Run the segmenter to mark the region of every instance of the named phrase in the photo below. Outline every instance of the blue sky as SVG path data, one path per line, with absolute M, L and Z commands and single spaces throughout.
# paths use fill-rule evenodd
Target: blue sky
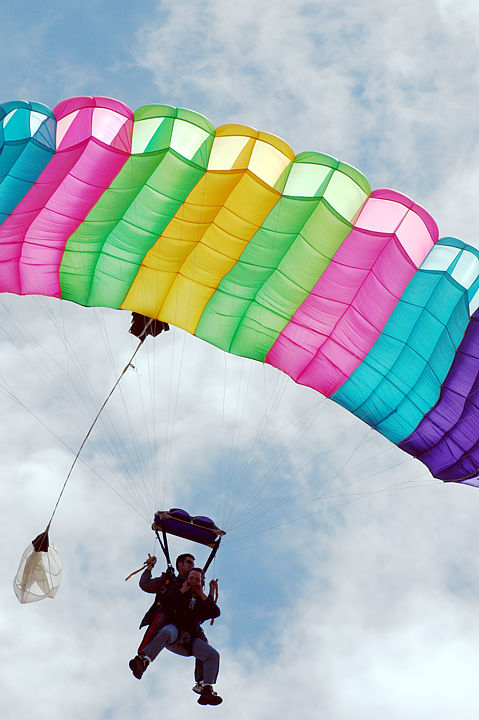
M 139 640 L 138 622 L 150 601 L 127 576 L 156 546 L 147 520 L 161 502 L 220 518 L 229 507 L 246 507 L 264 481 L 263 499 L 255 498 L 247 527 L 231 525 L 213 572 L 219 576 L 222 617 L 207 634 L 223 656 L 218 688 L 226 702 L 214 711 L 221 718 L 263 720 L 294 713 L 306 718 L 383 720 L 477 719 L 476 660 L 479 632 L 476 627 L 478 491 L 444 485 L 431 479 L 425 470 L 332 403 L 258 365 L 223 354 L 174 330 L 146 348 L 101 421 L 84 455 L 90 465 L 78 464 L 51 533 L 62 554 L 65 576 L 56 600 L 20 607 L 10 585 L 24 546 L 44 527 L 73 456 L 66 446 L 77 449 L 92 416 L 134 348 L 126 317 L 114 312 L 94 313 L 78 307 L 9 297 L 0 306 L 5 330 L 0 335 L 0 399 L 5 425 L 0 439 L 5 535 L 0 581 L 1 680 L 2 718 L 40 720 L 157 717 L 158 708 L 174 705 L 179 717 L 205 712 L 194 703 L 191 662 L 165 652 L 139 683 L 132 678 L 127 666 Z M 344 2 L 193 1 L 120 3 L 105 2 L 8 4 L 1 13 L 2 100 L 31 99 L 53 106 L 68 96 L 102 94 L 116 97 L 134 109 L 147 103 L 167 103 L 195 109 L 216 124 L 240 122 L 280 135 L 298 152 L 311 149 L 334 155 L 365 172 L 373 188 L 391 187 L 416 199 L 437 219 L 441 232 L 477 245 L 476 214 L 478 175 L 477 119 L 479 13 L 474 3 L 432 0 L 420 6 L 411 0 L 398 4 L 359 0 Z M 154 476 L 157 498 L 133 502 L 129 474 L 134 485 Z M 139 444 L 159 449 L 154 463 L 148 466 L 124 453 Z M 225 500 L 217 490 L 226 478 L 235 488 L 240 478 L 246 481 L 238 500 L 230 489 Z M 5 393 L 5 381 L 37 418 Z M 279 469 L 267 472 L 284 453 L 287 457 Z M 268 510 L 278 502 L 272 522 Z
M 148 22 L 155 14 L 155 3 L 149 2 L 142 3 L 140 8 L 128 3 L 120 3 L 114 13 L 110 12 L 107 4 L 100 2 L 70 2 L 67 10 L 62 2 L 47 2 L 40 5 L 28 2 L 17 5 L 6 5 L 3 9 L 3 36 L 2 61 L 7 69 L 3 96 L 17 99 L 19 91 L 53 106 L 62 98 L 72 94 L 86 93 L 86 86 L 95 86 L 94 92 L 120 98 L 126 86 L 135 92 L 131 102 L 146 103 L 141 90 L 145 83 L 145 72 L 137 67 L 132 56 L 136 40 L 135 29 Z

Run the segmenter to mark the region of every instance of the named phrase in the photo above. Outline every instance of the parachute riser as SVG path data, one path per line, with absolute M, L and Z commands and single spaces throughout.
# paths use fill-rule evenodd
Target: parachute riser
M 215 543 L 207 560 L 206 563 L 203 568 L 203 573 L 205 574 L 213 560 L 219 548 L 221 540 L 221 536 L 219 536 L 215 542 Z
M 163 541 L 160 537 L 158 530 L 155 527 L 155 533 L 158 540 L 160 546 L 165 556 L 168 568 L 173 567 L 171 561 L 168 544 L 167 536 L 165 531 L 162 530 Z

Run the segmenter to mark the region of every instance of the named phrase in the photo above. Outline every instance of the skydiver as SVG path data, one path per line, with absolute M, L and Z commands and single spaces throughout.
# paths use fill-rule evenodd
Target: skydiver
M 194 565 L 195 558 L 192 554 L 186 553 L 178 556 L 175 563 L 178 574 L 168 570 L 158 577 L 152 578 L 152 570 L 157 561 L 157 557 L 149 557 L 146 563 L 146 567 L 139 580 L 139 586 L 143 591 L 156 594 L 155 600 L 141 621 L 140 628 L 148 626 L 147 630 L 138 651 L 140 655 L 144 647 L 166 623 L 166 618 L 161 609 L 161 599 L 168 587 L 180 589 L 189 572 Z M 201 693 L 203 681 L 203 664 L 201 660 L 196 659 L 194 672 L 195 682 L 193 689 L 197 694 Z M 209 585 L 210 589 L 209 594 L 213 598 L 215 593 L 217 598 L 217 581 L 211 580 Z
M 149 664 L 165 646 L 177 654 L 189 655 L 193 654 L 196 658 L 194 691 L 200 694 L 198 703 L 204 705 L 208 704 L 217 705 L 223 701 L 213 690 L 212 686 L 216 681 L 219 664 L 219 654 L 209 644 L 199 624 L 208 619 L 218 617 L 220 612 L 213 598 L 214 591 L 217 590 L 217 580 L 210 581 L 210 592 L 207 597 L 203 591 L 204 583 L 203 570 L 194 567 L 194 557 L 190 554 L 182 554 L 176 559 L 177 577 L 171 570 L 154 579 L 150 575 L 156 561 L 155 557 L 150 558 L 139 582 L 140 588 L 146 592 L 156 593 L 155 601 L 142 620 L 140 628 L 149 625 L 138 651 L 137 656 L 130 661 L 129 666 L 136 678 L 140 679 Z

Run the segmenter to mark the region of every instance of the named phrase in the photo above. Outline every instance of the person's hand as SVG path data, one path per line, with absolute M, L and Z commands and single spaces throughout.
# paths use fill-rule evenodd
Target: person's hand
M 206 595 L 204 594 L 203 587 L 203 579 L 201 575 L 196 572 L 192 572 L 188 577 L 187 581 L 190 589 L 201 598 L 204 600 L 206 599 Z
M 209 594 L 213 596 L 214 597 L 218 595 L 218 579 L 214 580 L 213 578 L 209 583 Z
M 181 586 L 180 592 L 184 594 L 185 593 L 188 591 L 189 587 L 188 579 L 186 579 L 183 583 L 182 588 Z
M 151 570 L 155 565 L 157 561 L 157 559 L 155 556 L 151 556 L 148 552 L 148 557 L 144 564 L 145 564 L 146 567 Z

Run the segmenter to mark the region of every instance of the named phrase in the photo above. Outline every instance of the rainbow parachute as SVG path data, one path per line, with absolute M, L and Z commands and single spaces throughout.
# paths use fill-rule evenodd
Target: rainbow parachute
M 479 251 L 454 238 L 438 238 L 437 226 L 429 213 L 405 196 L 390 190 L 371 190 L 367 180 L 355 169 L 324 154 L 306 151 L 296 156 L 282 139 L 241 125 L 225 125 L 215 130 L 207 119 L 191 111 L 160 105 L 143 106 L 134 113 L 120 101 L 101 97 L 77 97 L 62 102 L 52 111 L 38 103 L 10 102 L 0 107 L 0 291 L 53 296 L 83 304 L 132 310 L 171 323 L 227 351 L 266 362 L 338 402 L 409 453 L 423 461 L 437 478 L 479 485 L 478 371 L 479 367 Z

